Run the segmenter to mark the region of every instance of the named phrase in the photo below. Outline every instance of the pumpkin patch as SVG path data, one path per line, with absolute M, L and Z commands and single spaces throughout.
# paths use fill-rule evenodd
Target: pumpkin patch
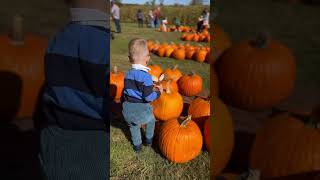
M 117 66 L 114 66 L 113 71 L 110 72 L 110 95 L 112 99 L 120 100 L 124 86 L 124 80 L 125 74 L 123 72 L 119 71 Z

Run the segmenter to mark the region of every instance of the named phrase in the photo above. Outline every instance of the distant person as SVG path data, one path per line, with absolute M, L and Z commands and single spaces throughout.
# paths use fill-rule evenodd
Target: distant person
M 162 20 L 161 23 L 160 29 L 164 32 L 167 32 L 168 31 L 167 26 L 168 22 L 167 18 L 166 18 Z
M 154 20 L 155 28 L 159 28 L 161 23 L 161 19 L 160 21 L 161 15 L 161 8 L 159 7 L 157 7 L 154 12 Z
M 202 31 L 205 27 L 205 26 L 209 27 L 209 13 L 205 8 L 202 12 L 201 16 L 198 18 L 197 29 L 198 32 Z
M 137 13 L 136 17 L 137 15 L 138 26 L 139 28 L 143 28 L 144 18 L 144 14 L 142 10 L 140 8 L 137 12 Z
M 173 22 L 175 26 L 176 31 L 178 31 L 181 25 L 181 23 L 179 18 L 175 16 L 173 20 Z
M 155 20 L 154 15 L 152 10 L 149 10 L 148 17 L 149 26 L 152 28 L 156 27 L 155 26 L 154 22 Z
M 120 10 L 119 6 L 114 2 L 116 1 L 111 1 L 111 12 L 112 18 L 114 21 L 116 28 L 116 33 L 121 33 L 120 17 Z

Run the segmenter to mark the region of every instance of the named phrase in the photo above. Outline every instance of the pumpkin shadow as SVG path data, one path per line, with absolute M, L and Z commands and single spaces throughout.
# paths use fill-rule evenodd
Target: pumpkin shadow
M 9 179 L 18 180 L 27 179 L 40 180 L 40 165 L 37 157 L 38 153 L 38 138 L 37 133 L 31 130 L 26 131 L 22 131 L 14 122 L 16 116 L 20 107 L 22 93 L 23 83 L 22 78 L 18 75 L 14 73 L 5 71 L 0 71 L 0 81 L 2 85 L 0 89 L 0 142 L 1 146 L 0 151 L 0 168 L 2 171 L 1 175 L 1 179 Z

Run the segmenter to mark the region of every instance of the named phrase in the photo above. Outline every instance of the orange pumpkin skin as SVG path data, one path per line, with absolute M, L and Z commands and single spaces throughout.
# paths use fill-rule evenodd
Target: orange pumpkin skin
M 117 99 L 117 100 L 121 98 L 122 93 L 124 86 L 124 80 L 125 74 L 123 72 L 119 71 L 118 72 L 117 66 L 114 66 L 114 70 L 112 71 L 110 71 L 110 95 L 112 99 Z
M 318 129 L 317 127 L 308 126 L 301 118 L 291 113 L 282 113 L 275 116 L 268 120 L 264 126 L 257 132 L 255 141 L 251 150 L 250 161 L 250 167 L 261 170 L 261 174 L 264 179 L 286 176 L 320 170 L 320 130 L 319 110 L 314 114 L 314 118 L 318 118 L 313 125 L 318 125 Z
M 167 121 L 162 125 L 161 130 L 159 136 L 159 146 L 160 150 L 165 157 L 171 161 L 178 163 L 185 163 L 197 157 L 201 151 L 202 146 L 203 142 L 203 138 L 200 130 L 196 124 L 191 120 L 185 125 L 179 123 L 176 117 Z
M 221 173 L 221 172 L 226 166 L 231 156 L 234 144 L 234 136 L 233 121 L 230 113 L 227 107 L 220 99 L 216 98 L 211 98 L 211 102 L 213 105 L 210 122 L 210 141 L 207 140 L 207 144 L 210 144 L 210 148 L 209 148 L 211 156 L 210 157 L 210 161 L 211 173 L 216 176 Z
M 174 92 L 178 92 L 179 88 L 178 90 L 178 86 L 176 82 L 170 79 L 171 80 L 166 79 L 166 80 L 161 81 L 161 83 L 163 87 L 166 91 L 167 87 L 167 85 L 168 85 L 171 91 Z
M 199 36 L 198 34 L 194 34 L 193 38 L 192 39 L 193 41 L 198 42 L 200 37 Z
M 213 66 L 214 65 L 209 66 L 211 67 L 210 78 L 211 85 L 210 88 L 210 94 L 213 96 L 218 97 L 219 95 L 219 80 L 217 76 L 217 74 Z
M 175 65 L 174 67 L 166 69 L 163 73 L 164 74 L 166 78 L 171 79 L 177 82 L 182 76 L 182 75 L 181 71 L 177 68 L 178 66 L 179 65 Z
M 205 49 L 201 49 L 197 51 L 196 51 L 193 58 L 195 58 L 193 59 L 199 62 L 204 62 L 206 58 L 207 52 Z
M 172 57 L 178 60 L 184 60 L 185 58 L 185 50 L 181 48 L 179 49 L 175 49 L 172 53 Z
M 182 97 L 178 92 L 174 91 L 168 90 L 168 86 L 166 89 L 166 92 L 163 92 L 160 97 L 151 103 L 153 106 L 153 112 L 155 116 L 158 120 L 166 121 L 173 118 L 179 117 L 183 109 L 183 101 Z
M 172 53 L 175 49 L 174 47 L 167 47 L 165 51 L 165 57 L 170 57 Z
M 188 34 L 185 38 L 186 41 L 192 41 L 194 36 L 194 34 Z
M 202 78 L 198 75 L 194 73 L 190 73 L 190 74 L 185 75 L 180 78 L 178 82 L 179 91 L 182 95 L 190 97 L 196 95 L 202 91 Z
M 193 59 L 193 56 L 195 52 L 195 50 L 190 49 L 186 51 L 186 59 Z
M 210 116 L 208 116 L 205 120 L 203 133 L 205 145 L 208 151 L 210 151 Z
M 160 76 L 162 72 L 162 68 L 158 65 L 153 65 L 155 64 L 151 65 L 148 65 L 149 69 L 150 67 L 149 74 L 150 74 L 156 77 L 159 77 Z
M 210 115 L 210 100 L 206 100 L 205 98 L 198 97 L 192 101 L 189 107 L 188 111 L 188 115 L 192 115 L 193 118 L 192 118 L 195 123 L 199 126 L 200 130 L 203 130 L 204 128 L 204 124 L 206 120 Z
M 44 57 L 48 42 L 46 38 L 41 37 L 35 34 L 28 34 L 25 36 L 23 44 L 14 44 L 7 34 L 2 34 L 0 37 L 0 47 L 1 51 L 0 62 L 0 71 L 5 71 L 16 74 L 21 78 L 22 82 L 22 88 L 20 102 L 20 106 L 16 115 L 17 118 L 27 118 L 32 117 L 35 110 L 36 102 L 41 88 L 44 82 Z
M 271 107 L 281 102 L 289 96 L 292 92 L 294 87 L 296 76 L 296 68 L 295 59 L 290 50 L 279 42 L 271 39 L 267 41 L 267 42 L 265 47 L 256 47 L 251 45 L 252 41 L 246 40 L 242 41 L 232 47 L 221 57 L 217 63 L 217 69 L 218 77 L 224 78 L 220 83 L 220 90 L 222 97 L 226 103 L 245 110 L 258 110 Z
M 157 55 L 161 57 L 164 57 L 165 55 L 166 48 L 163 46 L 162 46 L 158 48 L 157 51 Z

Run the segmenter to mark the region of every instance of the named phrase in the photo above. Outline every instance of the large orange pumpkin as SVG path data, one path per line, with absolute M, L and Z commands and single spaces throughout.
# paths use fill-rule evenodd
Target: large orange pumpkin
M 202 78 L 198 75 L 193 72 L 190 73 L 185 75 L 180 78 L 178 82 L 179 91 L 182 95 L 187 96 L 194 96 L 201 92 L 202 90 Z
M 210 115 L 210 99 L 208 98 L 196 97 L 191 103 L 188 109 L 188 115 L 192 115 L 193 122 L 194 120 L 202 131 L 203 130 L 205 121 Z
M 121 97 L 124 86 L 124 80 L 125 74 L 123 72 L 119 71 L 118 70 L 117 66 L 114 66 L 113 71 L 110 72 L 110 94 L 111 98 L 116 99 L 120 99 Z
M 250 163 L 250 167 L 260 170 L 263 178 L 271 178 L 303 173 L 313 171 L 320 170 L 320 105 L 311 113 L 306 115 L 298 112 L 286 112 L 278 114 L 271 118 L 266 123 L 257 133 L 255 141 L 251 151 Z
M 178 65 L 173 66 L 172 68 L 168 68 L 162 73 L 164 74 L 166 78 L 171 79 L 175 81 L 177 81 L 182 77 L 182 73 L 181 72 L 178 68 Z
M 220 85 L 221 94 L 225 102 L 236 107 L 248 110 L 258 110 L 274 106 L 287 98 L 292 92 L 294 87 L 296 76 L 296 66 L 295 59 L 291 51 L 281 43 L 275 40 L 268 38 L 266 34 L 261 34 L 255 41 L 248 40 L 244 40 L 230 48 L 220 59 L 217 65 L 217 69 L 218 77 L 221 78 Z
M 165 92 L 163 92 L 159 98 L 152 102 L 153 107 L 153 111 L 155 116 L 158 120 L 166 121 L 170 119 L 179 117 L 183 109 L 183 100 L 181 95 L 176 91 L 171 91 L 169 86 L 167 86 Z
M 221 172 L 226 166 L 231 156 L 234 144 L 234 134 L 233 123 L 231 115 L 226 105 L 222 101 L 217 98 L 212 98 L 211 101 L 212 105 L 212 110 L 210 122 L 210 132 L 206 135 L 210 134 L 210 138 L 207 138 L 206 144 L 211 146 L 207 149 L 209 149 L 211 154 L 210 158 L 211 162 L 210 164 L 211 168 L 211 173 L 218 176 Z M 210 139 L 210 141 L 207 140 Z
M 159 146 L 160 150 L 165 157 L 171 161 L 178 163 L 184 163 L 189 161 L 197 157 L 201 151 L 202 146 L 203 142 L 203 138 L 200 130 L 198 126 L 191 120 L 191 116 L 187 116 L 181 123 L 177 118 L 171 119 L 167 121 L 162 125 L 159 136 Z
M 207 41 L 211 43 L 213 48 L 212 50 L 211 61 L 213 62 L 223 54 L 225 50 L 226 50 L 231 47 L 232 43 L 231 44 L 231 40 L 226 32 L 224 32 L 222 28 L 215 24 L 214 24 L 212 29 L 213 33 L 213 34 L 207 36 Z
M 172 53 L 172 57 L 178 60 L 184 60 L 185 58 L 185 50 L 182 48 L 179 48 L 175 49 Z
M 20 101 L 17 114 L 15 115 L 19 118 L 28 118 L 32 116 L 35 109 L 35 107 L 39 93 L 44 81 L 44 59 L 45 53 L 47 46 L 47 39 L 38 35 L 34 34 L 23 34 L 22 24 L 23 18 L 18 15 L 14 17 L 12 31 L 10 35 L 6 34 L 0 35 L 0 48 L 1 52 L 0 59 L 0 71 L 4 71 L 16 74 L 21 77 L 22 83 L 22 88 Z M 6 87 L 6 84 L 1 85 Z M 7 100 L 1 100 L 4 102 Z
M 154 75 L 152 76 L 159 77 L 160 76 L 162 72 L 162 69 L 159 65 L 151 64 L 147 66 L 150 68 L 149 74 Z

